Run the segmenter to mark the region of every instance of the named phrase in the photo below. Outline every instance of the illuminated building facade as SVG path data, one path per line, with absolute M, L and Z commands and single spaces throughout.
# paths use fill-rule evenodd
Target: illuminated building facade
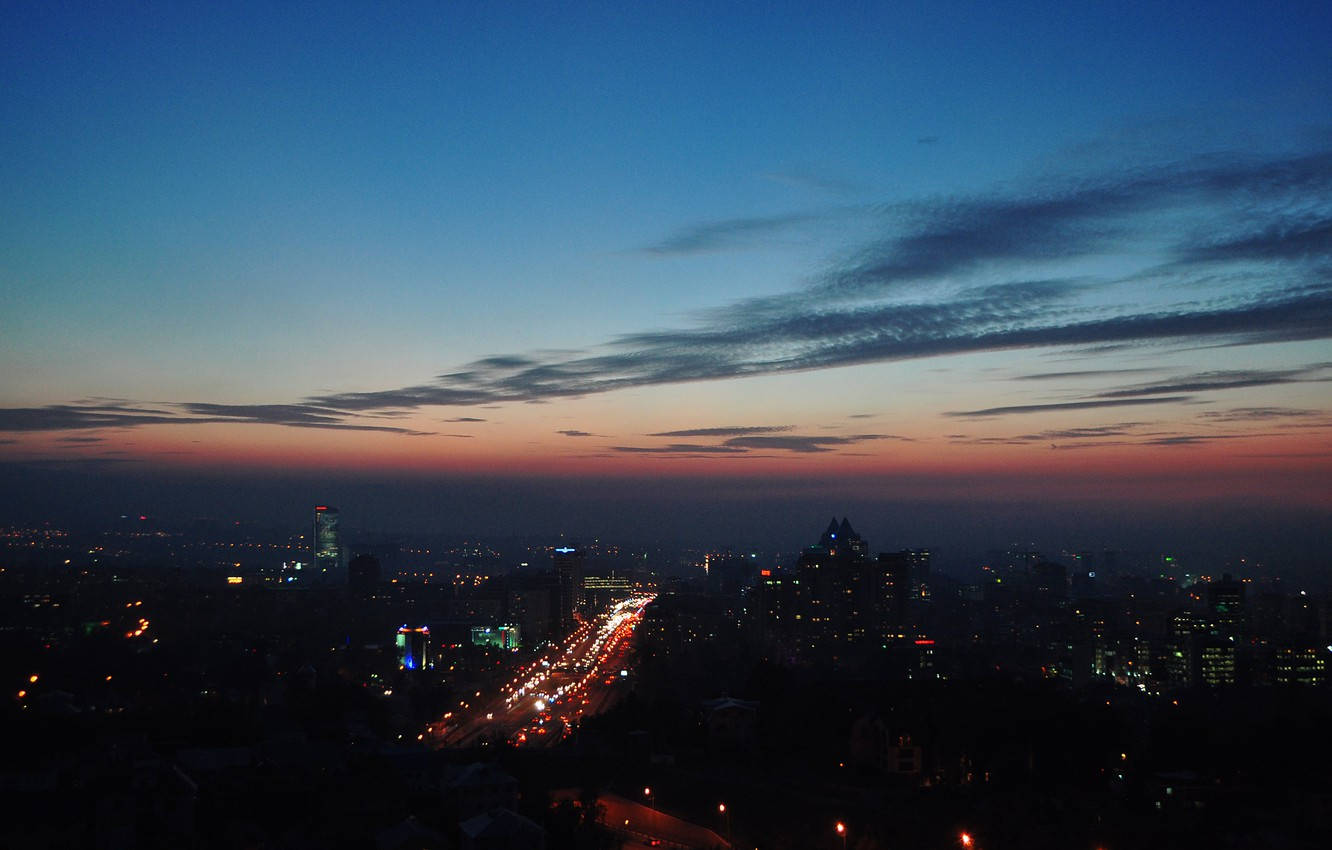
M 319 583 L 327 583 L 337 577 L 340 571 L 342 555 L 341 534 L 339 526 L 339 513 L 336 508 L 319 504 L 315 507 L 314 522 L 314 556 L 315 578 Z
M 1277 649 L 1274 660 L 1274 683 L 1281 685 L 1301 685 L 1313 687 L 1321 686 L 1327 682 L 1325 650 L 1312 646 L 1288 646 Z
M 1200 653 L 1200 666 L 1201 678 L 1206 685 L 1213 687 L 1231 686 L 1237 683 L 1237 651 L 1235 646 L 1227 642 L 1215 642 L 1202 646 Z
M 396 638 L 396 646 L 399 668 L 405 670 L 422 670 L 432 666 L 428 660 L 430 631 L 426 626 L 411 628 L 405 625 L 398 630 Z
M 908 552 L 896 552 L 894 553 L 880 553 L 878 557 L 879 581 L 881 586 L 883 626 L 886 636 L 903 636 L 909 625 L 910 600 L 913 594 L 911 559 Z
M 503 625 L 496 627 L 473 627 L 471 631 L 472 644 L 478 646 L 491 646 L 506 650 L 518 649 L 521 645 L 520 636 L 520 628 L 516 625 Z

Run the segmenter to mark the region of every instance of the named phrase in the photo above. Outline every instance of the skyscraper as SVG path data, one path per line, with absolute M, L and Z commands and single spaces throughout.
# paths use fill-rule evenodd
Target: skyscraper
M 415 628 L 404 625 L 397 630 L 396 643 L 397 656 L 400 669 L 409 670 L 423 670 L 432 666 L 429 657 L 429 645 L 430 635 L 429 628 L 424 626 Z
M 911 625 L 911 604 L 913 596 L 912 559 L 910 551 L 880 553 L 877 560 L 880 601 L 880 626 L 886 636 L 905 636 Z
M 557 633 L 566 634 L 572 630 L 574 625 L 574 615 L 582 603 L 583 587 L 584 553 L 581 548 L 567 547 L 556 548 L 553 553 L 553 565 L 557 584 L 555 617 Z
M 314 552 L 315 582 L 326 584 L 340 577 L 340 572 L 342 553 L 341 536 L 339 528 L 339 513 L 336 508 L 318 504 L 315 508 L 314 521 Z

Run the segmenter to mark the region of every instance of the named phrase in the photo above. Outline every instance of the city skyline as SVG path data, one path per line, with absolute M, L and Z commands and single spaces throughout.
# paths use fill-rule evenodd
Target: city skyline
M 742 539 L 836 510 L 911 546 L 1048 529 L 1098 540 L 1137 532 L 1299 554 L 1308 561 L 1328 529 L 1332 470 L 1332 134 L 1321 116 L 1332 96 L 1325 7 L 1167 6 L 1148 15 L 1039 6 L 981 10 L 924 5 L 839 12 L 794 4 L 768 16 L 695 6 L 519 10 L 182 8 L 121 13 L 73 6 L 9 11 L 3 40 L 4 118 L 0 287 L 0 467 L 9 515 L 118 506 L 262 515 L 287 497 L 300 516 L 321 498 L 385 528 L 398 516 L 464 531 L 509 505 L 540 531 L 621 527 L 675 538 L 726 513 Z

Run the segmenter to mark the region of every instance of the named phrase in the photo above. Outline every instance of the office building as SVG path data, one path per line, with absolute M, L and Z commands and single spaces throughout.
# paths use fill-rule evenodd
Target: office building
M 582 603 L 583 597 L 584 570 L 585 552 L 579 547 L 559 547 L 553 550 L 553 566 L 556 580 L 555 609 L 552 617 L 557 634 L 567 634 L 573 630 L 575 623 L 575 616 Z
M 429 661 L 429 648 L 430 630 L 425 626 L 413 628 L 404 625 L 398 630 L 395 643 L 399 668 L 405 670 L 422 670 L 432 666 Z
M 339 513 L 336 508 L 319 504 L 315 507 L 314 522 L 314 577 L 317 582 L 323 584 L 331 583 L 340 577 L 342 558 L 341 532 L 339 526 Z
M 510 624 L 493 627 L 471 627 L 471 641 L 473 645 L 494 647 L 506 650 L 518 649 L 521 645 L 519 626 Z

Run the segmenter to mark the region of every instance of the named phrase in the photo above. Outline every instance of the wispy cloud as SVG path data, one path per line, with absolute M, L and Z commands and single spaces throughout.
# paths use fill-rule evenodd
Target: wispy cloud
M 474 417 L 462 416 L 464 417 L 456 417 L 442 420 L 443 422 L 450 423 L 482 423 L 487 421 L 486 419 Z
M 1175 403 L 1189 400 L 1191 396 L 1168 396 L 1163 397 L 1111 400 L 1099 400 L 1002 406 L 973 410 L 945 412 L 945 416 L 974 418 L 1018 414 L 1028 414 L 1075 410 Z
M 1307 242 L 1290 243 L 1291 254 L 1275 267 L 1256 270 L 1243 281 L 1199 302 L 1185 286 L 1174 299 L 1168 289 L 1145 305 L 1139 303 L 1143 277 L 1013 278 L 985 285 L 960 286 L 955 282 L 983 270 L 988 278 L 1057 260 L 1060 264 L 1152 248 L 1174 279 L 1215 274 L 1215 258 L 1196 259 L 1202 223 L 1228 216 L 1232 227 L 1264 234 L 1282 220 L 1291 204 L 1332 206 L 1332 152 L 1263 159 L 1208 158 L 1117 176 L 1091 176 L 1071 185 L 979 198 L 948 199 L 896 206 L 882 213 L 892 235 L 861 250 L 795 292 L 747 300 L 714 310 L 693 326 L 628 334 L 588 352 L 557 357 L 480 360 L 434 384 L 370 393 L 317 397 L 310 402 L 350 410 L 433 404 L 472 404 L 585 395 L 636 386 L 750 376 L 969 352 L 1022 348 L 1123 346 L 1153 341 L 1268 342 L 1332 337 L 1332 274 L 1325 263 L 1311 261 Z M 1176 227 L 1174 243 L 1161 247 L 1160 215 L 1197 220 L 1200 228 Z M 714 229 L 719 233 L 791 224 L 791 216 L 771 220 L 734 222 Z
M 724 445 L 733 448 L 772 450 L 800 453 L 819 453 L 832 451 L 836 447 L 853 445 L 861 442 L 886 439 L 902 439 L 891 435 L 871 434 L 847 436 L 832 436 L 822 435 L 810 436 L 792 435 L 770 436 L 746 436 L 736 437 L 726 440 Z
M 644 249 L 648 253 L 662 255 L 692 254 L 747 246 L 756 240 L 787 232 L 799 226 L 821 221 L 822 216 L 815 214 L 798 213 L 771 216 L 730 219 L 689 226 Z
M 639 446 L 614 446 L 610 447 L 612 451 L 623 453 L 644 454 L 744 454 L 744 449 L 720 445 L 700 444 L 686 444 L 678 443 L 664 446 L 643 447 Z
M 689 429 L 652 433 L 647 436 L 662 437 L 704 437 L 737 436 L 783 432 L 792 430 L 794 426 L 784 425 L 782 426 L 726 426 Z
M 1243 422 L 1269 422 L 1275 420 L 1300 419 L 1332 416 L 1328 411 L 1279 407 L 1244 407 L 1220 411 L 1206 411 L 1198 414 L 1199 418 L 1214 422 L 1226 423 Z
M 211 421 L 415 433 L 364 419 L 435 406 L 489 406 L 517 402 L 538 403 L 638 387 L 751 377 L 965 353 L 1026 349 L 1120 350 L 1145 344 L 1236 345 L 1332 338 L 1332 251 L 1328 238 L 1332 209 L 1332 148 L 1263 157 L 1211 156 L 1033 184 L 986 195 L 927 199 L 858 212 L 882 234 L 792 291 L 720 305 L 689 323 L 623 335 L 586 350 L 503 353 L 474 361 L 422 383 L 367 392 L 334 392 L 276 405 L 188 404 L 131 406 L 95 402 L 0 410 L 0 431 L 65 430 Z M 1100 395 L 1056 404 L 1019 404 L 950 414 L 980 416 L 1181 402 L 1198 393 L 1218 393 L 1316 376 L 1215 373 L 1111 389 Z M 726 220 L 684 229 L 649 249 L 662 254 L 705 251 L 787 231 L 848 213 L 842 210 Z M 1134 270 L 1107 274 L 1106 257 Z
M 1096 395 L 1101 398 L 1119 398 L 1167 393 L 1194 393 L 1223 390 L 1242 389 L 1302 382 L 1319 382 L 1332 380 L 1325 375 L 1329 368 L 1329 364 L 1319 363 L 1298 368 L 1279 370 L 1264 370 L 1258 369 L 1215 371 L 1194 374 L 1180 378 L 1140 384 L 1102 392 Z
M 1150 368 L 1132 368 L 1130 369 L 1105 369 L 1077 370 L 1033 373 L 1013 376 L 1011 380 L 1027 381 L 1074 380 L 1134 374 L 1145 374 L 1162 371 L 1160 369 Z
M 355 415 L 344 411 L 307 404 L 237 405 L 210 403 L 172 403 L 155 406 L 138 406 L 131 404 L 89 402 L 51 405 L 45 407 L 0 409 L 0 432 L 29 432 L 131 428 L 149 425 L 188 425 L 229 423 L 262 424 L 321 429 L 380 432 L 419 436 L 430 433 L 395 426 L 375 425 L 355 421 Z
M 1048 446 L 1053 449 L 1092 449 L 1125 446 L 1153 446 L 1157 447 L 1192 446 L 1220 440 L 1248 439 L 1268 435 L 1249 432 L 1235 433 L 1193 433 L 1171 428 L 1163 429 L 1159 423 L 1121 422 L 1105 425 L 1043 430 L 1039 432 L 1007 436 L 970 437 L 963 435 L 950 435 L 950 442 L 972 445 L 993 446 Z
M 585 431 L 573 429 L 557 430 L 556 433 L 569 437 L 575 437 L 579 438 L 590 437 L 601 437 L 606 436 Z
M 719 444 L 677 443 L 661 446 L 614 446 L 613 451 L 646 454 L 740 454 L 765 457 L 770 455 L 751 455 L 752 450 L 801 454 L 822 453 L 868 441 L 881 440 L 908 440 L 909 438 L 884 434 L 861 434 L 849 436 L 773 434 L 764 432 L 789 430 L 789 426 L 771 427 L 694 429 L 686 432 L 663 432 L 654 436 L 720 436 L 733 435 Z

